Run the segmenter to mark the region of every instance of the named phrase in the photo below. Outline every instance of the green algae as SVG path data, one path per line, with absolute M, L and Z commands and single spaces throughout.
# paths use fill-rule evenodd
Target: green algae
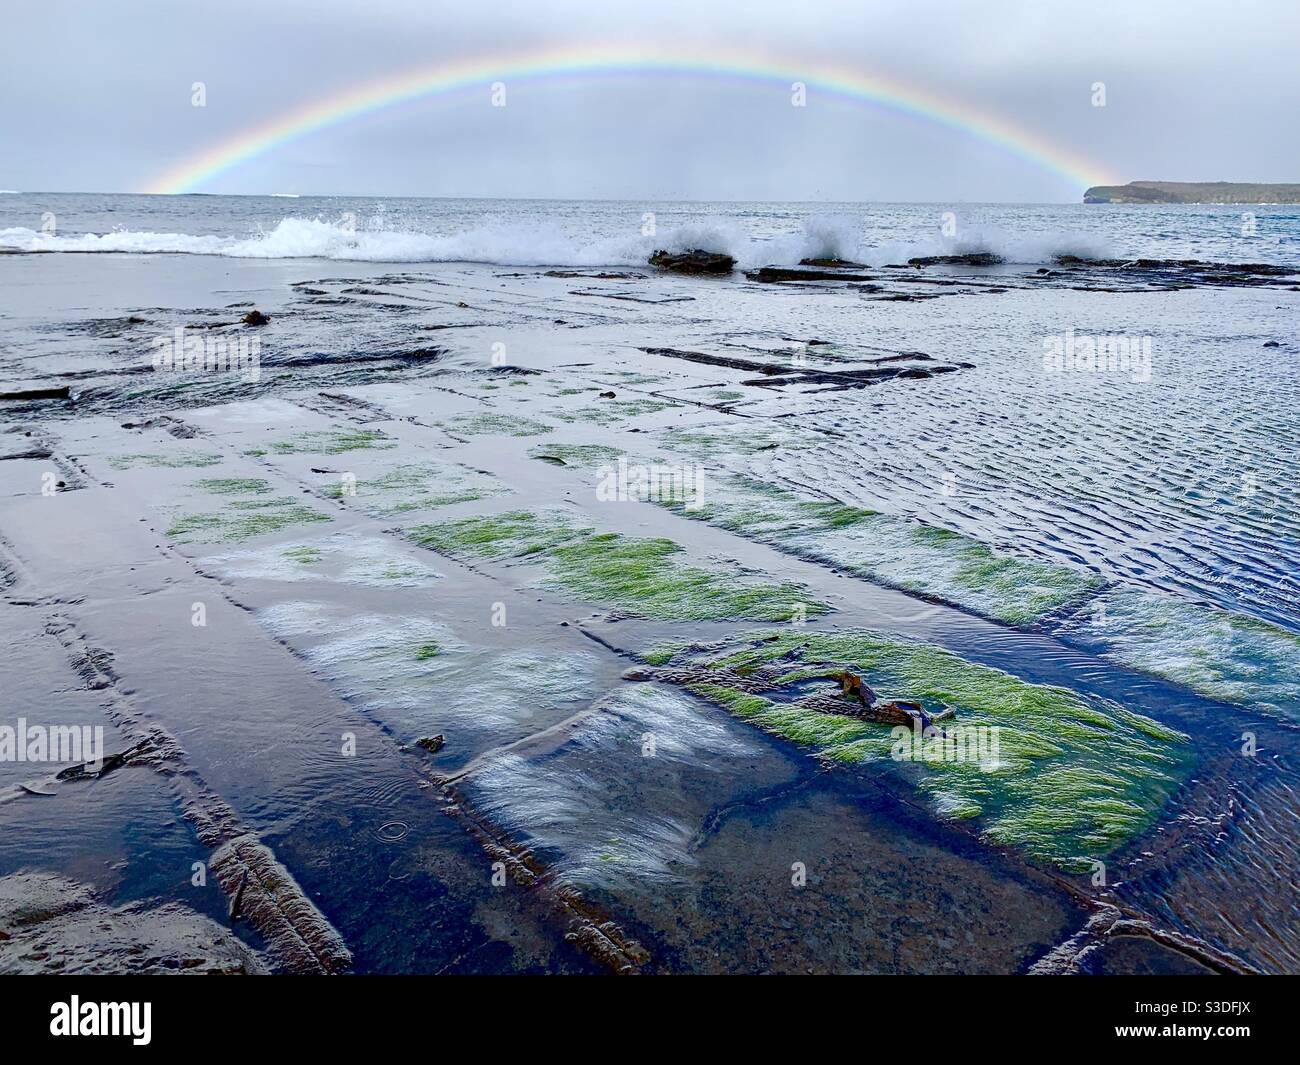
M 1161 594 L 1119 587 L 1102 596 L 1059 626 L 1059 636 L 1129 667 L 1176 683 L 1207 697 L 1226 701 L 1300 721 L 1300 635 L 1265 621 L 1226 610 L 1183 602 Z
M 574 526 L 566 515 L 554 512 L 513 511 L 409 528 L 405 533 L 419 545 L 461 559 L 509 560 L 526 559 L 541 562 L 547 571 L 541 585 L 633 615 L 657 619 L 782 621 L 825 614 L 830 607 L 814 600 L 806 586 L 787 583 L 754 583 L 742 578 L 734 567 L 701 568 L 680 560 L 681 548 L 670 540 L 632 537 Z
M 673 408 L 676 404 L 666 401 L 646 399 L 635 399 L 631 400 L 606 400 L 599 406 L 592 406 L 571 410 L 562 410 L 550 412 L 553 417 L 568 423 L 583 422 L 601 426 L 612 426 L 636 417 L 656 413 Z
M 499 435 L 521 437 L 546 434 L 552 431 L 550 426 L 522 416 L 493 413 L 481 413 L 472 415 L 462 415 L 451 419 L 442 426 L 450 432 L 461 435 Z
M 410 557 L 405 550 L 386 537 L 343 532 L 314 537 L 310 540 L 265 544 L 205 559 L 205 563 L 226 577 L 244 580 L 289 582 L 326 581 L 374 587 L 427 587 L 441 577 L 437 571 Z
M 415 649 L 414 656 L 417 661 L 425 661 L 439 656 L 442 652 L 441 646 L 435 642 L 426 642 Z
M 696 646 L 693 641 L 679 640 L 671 640 L 657 644 L 646 650 L 641 652 L 638 657 L 647 664 L 658 666 L 666 664 L 678 655 L 687 650 Z
M 880 516 L 877 512 L 854 506 L 831 501 L 799 501 L 799 514 L 829 530 L 846 528 Z
M 629 387 L 661 384 L 669 379 L 662 375 L 652 375 L 637 371 L 604 371 L 599 377 L 614 384 L 622 384 Z
M 236 495 L 259 494 L 271 491 L 271 487 L 266 480 L 255 478 L 218 478 L 214 479 L 206 479 L 195 482 L 197 486 L 208 492 L 225 495 Z
M 181 543 L 207 542 L 235 542 L 274 532 L 300 524 L 330 521 L 329 517 L 287 498 L 270 500 L 259 506 L 231 504 L 242 513 L 189 514 L 178 517 L 167 530 L 167 536 Z
M 534 446 L 528 451 L 529 457 L 557 465 L 592 467 L 615 461 L 623 452 L 616 448 L 603 445 L 562 443 Z
M 723 456 L 748 456 L 771 451 L 806 448 L 821 438 L 816 435 L 782 427 L 770 427 L 752 424 L 753 420 L 746 420 L 745 424 L 738 426 L 723 425 L 710 427 L 668 429 L 659 436 L 666 446 L 676 451 L 712 458 Z
M 540 514 L 528 511 L 512 511 L 499 514 L 471 517 L 455 521 L 415 526 L 405 530 L 407 536 L 420 546 L 460 559 L 502 560 L 536 555 L 575 538 L 588 534 L 591 530 L 574 527 L 563 517 L 548 512 Z
M 938 546 L 958 541 L 962 538 L 956 532 L 938 527 L 921 524 L 915 527 L 912 534 L 917 542 L 930 546 Z
M 354 495 L 364 503 L 368 511 L 379 516 L 389 516 L 484 499 L 509 492 L 508 488 L 494 477 L 454 464 L 428 462 L 397 466 L 378 476 L 359 479 L 346 488 L 341 484 L 331 485 L 324 490 L 327 496 L 337 499 L 349 498 Z
M 710 479 L 709 502 L 690 510 L 672 501 L 661 503 L 678 513 L 766 543 L 807 560 L 839 568 L 872 581 L 954 604 L 1012 625 L 1032 625 L 1049 614 L 1087 598 L 1104 586 L 1098 576 L 1066 566 L 1003 554 L 951 530 L 913 522 L 847 504 L 809 498 L 748 476 L 735 476 L 724 480 Z
M 114 469 L 125 470 L 140 468 L 203 468 L 221 463 L 220 455 L 193 451 L 178 450 L 169 452 L 122 454 L 110 457 L 109 461 Z
M 779 544 L 794 543 L 795 537 L 850 528 L 881 517 L 876 511 L 825 499 L 802 499 L 777 486 L 748 477 L 731 478 L 725 490 L 727 498 L 721 502 L 707 502 L 690 509 L 678 500 L 666 500 L 662 505 L 675 512 L 744 535 Z
M 296 546 L 288 548 L 281 552 L 282 556 L 304 565 L 310 565 L 320 563 L 323 554 L 319 548 L 308 546 Z
M 968 592 L 970 596 L 955 595 L 956 600 L 991 602 L 990 615 L 1000 620 L 1019 625 L 1030 625 L 1045 615 L 1100 589 L 1104 582 L 1094 575 L 1085 575 L 1067 567 L 998 554 L 983 544 L 952 534 L 951 553 L 958 563 L 951 576 L 955 586 Z
M 301 432 L 286 440 L 273 441 L 269 448 L 277 454 L 322 454 L 335 455 L 357 450 L 388 449 L 394 448 L 398 445 L 379 430 L 349 429 L 332 429 L 328 430 L 313 430 Z
M 807 588 L 792 583 L 747 585 L 722 573 L 682 563 L 675 558 L 682 548 L 668 539 L 637 538 L 602 532 L 551 550 L 548 561 L 550 574 L 545 584 L 561 587 L 571 594 L 644 617 L 660 619 L 789 621 L 796 617 L 822 615 L 830 609 L 825 604 L 813 601 Z
M 269 497 L 270 486 L 261 479 L 210 479 L 196 482 L 194 486 L 218 495 L 240 497 L 229 499 L 220 511 L 184 514 L 175 518 L 165 534 L 180 543 L 236 542 L 302 524 L 326 522 L 331 519 L 291 497 Z
M 992 842 L 1020 847 L 1035 858 L 1070 868 L 1085 868 L 1147 829 L 1190 770 L 1192 755 L 1186 736 L 1152 719 L 1110 702 L 1086 698 L 1065 688 L 1030 683 L 997 669 L 972 663 L 938 647 L 870 632 L 803 633 L 755 634 L 739 645 L 720 645 L 702 654 L 667 654 L 673 669 L 689 667 L 701 676 L 685 686 L 758 727 L 810 748 L 826 759 L 849 764 L 892 761 L 903 766 L 940 815 L 951 819 L 980 818 L 983 835 Z M 946 705 L 956 710 L 956 720 L 943 722 L 948 733 L 959 736 L 956 727 L 998 729 L 996 763 L 942 757 L 942 748 L 903 744 L 889 727 L 818 712 L 794 702 L 817 678 L 827 681 L 821 691 L 832 692 L 837 674 L 846 668 L 860 674 L 882 693 L 920 701 L 932 712 Z M 727 677 L 750 675 L 761 669 L 779 672 L 764 693 L 743 692 L 727 682 Z M 645 659 L 662 665 L 666 646 Z

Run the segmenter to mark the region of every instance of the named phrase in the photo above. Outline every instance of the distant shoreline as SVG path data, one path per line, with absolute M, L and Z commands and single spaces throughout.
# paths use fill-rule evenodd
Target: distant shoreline
M 1120 204 L 1217 204 L 1221 205 L 1244 204 L 1264 205 L 1273 204 L 1300 204 L 1300 184 L 1265 184 L 1259 183 L 1134 181 L 1122 186 L 1094 186 L 1085 191 L 1083 200 L 1085 204 L 1115 203 Z

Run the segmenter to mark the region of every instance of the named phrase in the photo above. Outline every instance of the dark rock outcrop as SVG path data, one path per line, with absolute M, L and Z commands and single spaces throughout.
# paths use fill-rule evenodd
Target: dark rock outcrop
M 726 274 L 733 271 L 736 259 L 729 255 L 697 249 L 684 252 L 672 252 L 660 249 L 654 252 L 649 259 L 649 264 L 661 269 L 688 274 Z
M 1005 261 L 1002 257 L 990 252 L 973 252 L 960 254 L 918 257 L 911 258 L 907 261 L 907 265 L 917 267 L 937 265 L 992 266 L 1001 264 Z

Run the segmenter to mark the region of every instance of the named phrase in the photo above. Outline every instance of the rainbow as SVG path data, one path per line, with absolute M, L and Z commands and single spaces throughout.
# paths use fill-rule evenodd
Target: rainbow
M 799 63 L 738 54 L 728 55 L 714 47 L 705 51 L 605 44 L 571 48 L 556 48 L 439 63 L 350 87 L 231 137 L 192 156 L 149 182 L 144 191 L 163 195 L 196 191 L 219 175 L 293 140 L 379 111 L 426 97 L 454 93 L 501 82 L 509 88 L 516 82 L 550 78 L 662 74 L 690 77 L 717 77 L 767 85 L 782 84 L 787 95 L 793 82 L 803 82 L 811 105 L 819 94 L 874 105 L 904 116 L 950 128 L 1060 176 L 1081 188 L 1115 181 L 1099 166 L 1063 149 L 1035 133 L 958 101 L 943 99 L 895 80 L 823 61 Z

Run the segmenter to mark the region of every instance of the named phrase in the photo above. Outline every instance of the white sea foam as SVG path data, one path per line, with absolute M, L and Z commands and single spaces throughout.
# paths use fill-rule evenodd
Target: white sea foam
M 971 230 L 953 238 L 936 237 L 869 248 L 861 241 L 862 223 L 851 217 L 827 216 L 805 219 L 800 230 L 763 239 L 752 237 L 736 219 L 710 218 L 674 227 L 663 227 L 657 235 L 634 234 L 591 239 L 555 223 L 491 222 L 448 234 L 374 227 L 356 227 L 319 219 L 287 217 L 270 230 L 243 237 L 124 230 L 78 235 L 51 234 L 21 227 L 0 230 L 0 245 L 27 252 L 174 253 L 269 259 L 310 258 L 370 262 L 469 262 L 508 266 L 606 267 L 644 265 L 654 250 L 682 251 L 696 248 L 733 255 L 741 268 L 795 264 L 806 258 L 835 258 L 881 265 L 905 262 L 913 256 L 991 252 L 1015 263 L 1049 262 L 1057 253 L 1096 257 L 1109 254 L 1095 238 L 1065 233 L 1019 236 L 991 229 Z
M 1058 256 L 1071 255 L 1083 258 L 1109 258 L 1118 256 L 1096 236 L 1067 232 L 1028 234 L 1009 233 L 994 227 L 971 228 L 953 237 L 938 235 L 915 242 L 889 244 L 864 251 L 862 261 L 876 266 L 903 263 L 914 257 L 945 256 L 990 253 L 1014 264 L 1031 264 L 1050 263 Z

